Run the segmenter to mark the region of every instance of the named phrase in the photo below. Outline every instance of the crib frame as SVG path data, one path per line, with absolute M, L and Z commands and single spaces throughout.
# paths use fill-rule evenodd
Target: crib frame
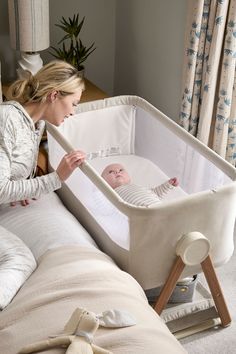
M 188 256 L 195 253 L 197 254 L 197 258 L 194 263 L 200 263 L 212 295 L 219 317 L 214 317 L 206 321 L 201 322 L 196 325 L 188 327 L 187 329 L 181 330 L 174 333 L 177 338 L 180 339 L 207 329 L 221 325 L 223 327 L 229 326 L 232 320 L 218 279 L 209 253 L 210 247 L 210 243 L 202 234 L 195 232 L 183 236 L 178 242 L 176 252 L 177 256 L 169 275 L 154 305 L 154 310 L 160 315 L 161 315 L 182 273 L 185 266 L 189 264 L 186 260 L 185 254 L 187 251 Z M 199 243 L 203 242 L 202 253 L 199 255 L 198 249 Z M 186 239 L 188 239 L 188 243 L 186 246 Z M 208 248 L 206 246 L 205 240 L 208 244 Z M 195 243 L 197 240 L 198 244 Z
M 90 118 L 100 111 L 116 107 L 131 106 L 154 117 L 162 126 L 183 141 L 186 146 L 197 151 L 200 155 L 221 171 L 231 182 L 216 189 L 205 190 L 182 199 L 153 208 L 148 209 L 132 206 L 122 201 L 112 189 L 103 181 L 98 173 L 86 161 L 81 167 L 79 173 L 85 175 L 106 197 L 118 210 L 129 218 L 131 227 L 137 233 L 145 230 L 142 226 L 145 221 L 156 218 L 157 212 L 160 218 L 167 214 L 171 216 L 176 209 L 181 215 L 188 214 L 189 220 L 185 220 L 185 225 L 180 225 L 175 217 L 173 221 L 176 225 L 175 231 L 170 227 L 165 229 L 166 236 L 170 242 L 166 250 L 166 264 L 162 274 L 155 275 L 152 279 L 146 280 L 147 271 L 140 275 L 140 266 L 137 272 L 138 263 L 132 262 L 126 251 L 113 242 L 107 234 L 90 214 L 88 210 L 81 201 L 77 199 L 69 184 L 64 184 L 62 189 L 59 193 L 65 204 L 87 229 L 103 251 L 112 257 L 120 267 L 135 277 L 145 290 L 152 287 L 165 284 L 163 292 L 155 306 L 157 313 L 161 312 L 166 303 L 174 285 L 180 275 L 183 277 L 204 271 L 214 299 L 221 289 L 218 285 L 215 290 L 210 281 L 211 276 L 215 276 L 214 267 L 222 265 L 229 260 L 233 252 L 233 235 L 236 212 L 236 173 L 235 168 L 183 129 L 177 124 L 145 100 L 136 96 L 119 96 L 79 105 L 76 117 L 80 118 L 84 114 L 88 114 Z M 200 264 L 188 265 L 183 264 L 181 259 L 177 258 L 175 251 L 176 245 L 183 235 L 196 230 L 206 236 L 211 245 L 210 257 Z M 80 148 L 86 151 L 86 143 L 77 146 L 64 136 L 64 132 L 47 123 L 49 139 L 49 161 L 53 170 L 64 152 L 69 152 L 74 149 Z M 230 323 L 230 317 L 224 300 L 217 305 L 223 327 Z M 222 226 L 217 219 L 217 226 L 204 224 L 204 219 L 207 215 L 212 223 L 209 212 L 210 207 L 217 216 L 222 211 L 220 218 L 225 221 Z M 187 212 L 190 207 L 198 213 L 199 221 Z M 56 157 L 54 142 L 62 147 L 62 152 Z M 165 263 L 156 260 L 153 268 L 157 269 Z M 136 250 L 140 260 L 142 253 L 142 248 Z M 131 253 L 133 244 L 131 243 L 129 252 Z M 157 219 L 155 226 L 159 223 Z M 204 204 L 204 210 L 201 209 Z

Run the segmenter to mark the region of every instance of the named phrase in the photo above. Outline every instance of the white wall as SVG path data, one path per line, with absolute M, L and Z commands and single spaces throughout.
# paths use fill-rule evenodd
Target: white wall
M 52 46 L 57 46 L 57 42 L 64 36 L 64 32 L 54 25 L 58 23 L 62 16 L 66 18 L 71 17 L 79 11 L 81 20 L 85 15 L 85 21 L 81 33 L 81 38 L 84 45 L 88 46 L 95 42 L 96 49 L 86 61 L 86 76 L 105 91 L 111 95 L 113 94 L 114 78 L 115 52 L 115 10 L 116 0 L 49 0 L 50 8 L 50 41 Z M 16 52 L 10 48 L 10 44 L 8 22 L 8 13 L 7 0 L 0 0 L 0 59 L 2 63 L 2 82 L 10 82 L 16 78 L 15 66 L 16 68 Z M 54 58 L 46 50 L 40 53 L 45 63 Z
M 127 94 L 136 94 L 145 98 L 173 119 L 177 119 L 179 108 L 182 67 L 184 32 L 187 0 L 84 0 L 50 0 L 50 35 L 51 45 L 56 46 L 58 41 L 62 38 L 63 32 L 56 25 L 63 15 L 66 19 L 79 11 L 81 19 L 85 15 L 85 22 L 81 34 L 84 45 L 89 45 L 94 41 L 97 48 L 86 61 L 86 76 L 110 95 Z M 2 63 L 2 82 L 12 81 L 16 76 L 16 52 L 11 49 L 8 30 L 8 17 L 7 0 L 0 0 L 0 59 Z M 48 62 L 54 58 L 46 51 L 41 52 L 44 62 Z
M 116 0 L 50 0 L 50 31 L 51 45 L 56 46 L 58 41 L 64 36 L 64 32 L 57 27 L 54 23 L 58 23 L 62 16 L 66 18 L 71 17 L 79 11 L 81 21 L 84 15 L 85 17 L 85 21 L 81 33 L 81 38 L 84 45 L 88 46 L 95 42 L 96 50 L 88 58 L 85 63 L 86 77 L 91 80 L 105 91 L 111 95 L 113 94 L 114 78 L 115 52 L 115 10 Z M 53 57 L 47 53 L 42 56 L 48 61 L 53 59 Z
M 114 94 L 133 94 L 138 95 L 146 99 L 170 117 L 176 120 L 178 116 L 181 92 L 183 49 L 184 51 L 184 35 L 185 23 L 187 0 L 180 0 L 176 1 L 170 0 L 117 0 L 116 25 L 116 50 L 115 81 Z
M 11 49 L 10 44 L 9 34 L 8 15 L 8 9 L 7 0 L 0 0 L 0 52 L 1 70 L 2 82 L 7 82 L 11 81 L 15 79 L 16 71 L 15 73 L 16 57 L 16 53 L 15 51 Z

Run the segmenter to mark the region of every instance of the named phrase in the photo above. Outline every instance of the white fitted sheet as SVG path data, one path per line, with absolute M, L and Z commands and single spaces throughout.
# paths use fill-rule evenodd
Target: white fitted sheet
M 116 208 L 100 190 L 93 184 L 90 183 L 84 184 L 80 191 L 79 179 L 74 173 L 71 177 L 71 182 L 74 186 L 77 185 L 76 193 L 78 198 L 82 198 L 86 206 L 96 219 L 98 223 L 110 236 L 115 243 L 124 249 L 129 250 L 130 246 L 130 240 L 129 225 L 127 217 Z M 158 185 L 164 182 L 172 176 L 168 176 L 159 168 L 154 163 L 147 159 L 133 154 L 134 155 L 125 155 L 111 156 L 100 158 L 101 157 L 89 160 L 89 164 L 97 171 L 99 175 L 108 164 L 115 163 L 121 163 L 126 168 L 130 175 L 133 182 L 140 185 L 151 187 Z M 169 192 L 161 203 L 168 201 L 177 199 L 187 195 L 179 186 Z
M 131 177 L 132 182 L 139 185 L 150 187 L 154 187 L 160 184 L 173 177 L 177 177 L 179 180 L 179 176 L 168 176 L 156 165 L 151 161 L 145 158 L 133 154 L 131 155 L 123 155 L 111 156 L 100 158 L 96 158 L 89 161 L 90 165 L 100 174 L 107 165 L 114 163 L 120 163 L 126 168 L 129 173 Z M 188 195 L 181 187 L 176 187 L 169 193 L 165 197 L 162 202 L 169 200 L 173 200 Z

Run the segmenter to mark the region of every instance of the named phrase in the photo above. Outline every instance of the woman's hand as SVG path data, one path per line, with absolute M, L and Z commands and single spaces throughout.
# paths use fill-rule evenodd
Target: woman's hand
M 86 155 L 83 151 L 76 150 L 78 151 L 73 151 L 70 153 L 65 155 L 62 159 L 58 166 L 56 171 L 61 181 L 65 181 L 71 174 L 74 170 L 74 169 L 83 163 L 85 159 Z
M 10 206 L 15 207 L 17 204 L 18 203 L 22 204 L 20 205 L 22 206 L 26 206 L 30 204 L 30 199 L 24 199 L 26 200 L 22 200 L 17 202 L 12 202 L 11 201 Z M 32 198 L 32 200 L 36 200 L 36 198 Z

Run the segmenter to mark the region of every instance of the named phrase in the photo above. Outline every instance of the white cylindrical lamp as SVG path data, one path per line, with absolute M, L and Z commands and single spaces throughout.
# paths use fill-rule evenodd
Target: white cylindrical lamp
M 10 35 L 11 44 L 12 48 L 21 52 L 21 59 L 18 61 L 19 67 L 17 71 L 20 77 L 24 76 L 24 71 L 29 70 L 34 74 L 42 67 L 43 63 L 39 53 L 38 52 L 48 48 L 50 44 L 49 35 L 49 0 L 8 0 Z

